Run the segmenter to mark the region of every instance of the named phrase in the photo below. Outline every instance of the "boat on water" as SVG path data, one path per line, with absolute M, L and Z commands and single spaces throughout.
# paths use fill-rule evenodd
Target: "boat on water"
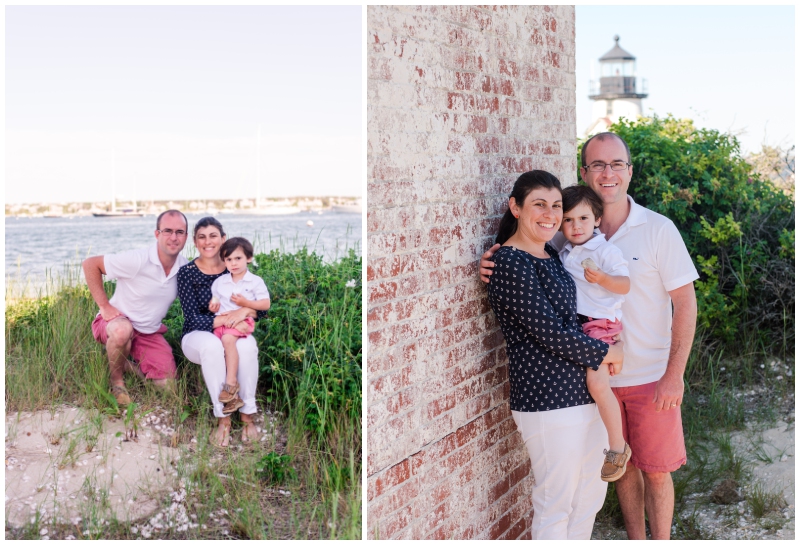
M 115 171 L 115 150 L 112 150 L 112 175 L 111 188 L 112 192 L 111 207 L 111 211 L 97 212 L 91 212 L 94 217 L 110 218 L 131 217 L 140 217 L 144 216 L 144 213 L 137 210 L 136 199 L 133 200 L 133 208 L 122 208 L 118 210 L 116 206 L 116 194 Z
M 338 205 L 331 205 L 331 211 L 341 213 L 355 213 L 362 214 L 362 207 L 360 203 L 356 204 Z
M 264 206 L 260 207 L 247 208 L 231 210 L 221 210 L 222 213 L 240 214 L 247 215 L 284 215 L 300 213 L 301 211 L 300 207 L 290 206 Z
M 112 217 L 116 218 L 121 217 L 140 217 L 144 216 L 144 212 L 139 212 L 135 209 L 121 209 L 117 210 L 112 208 L 112 210 L 107 212 L 94 212 L 91 214 L 95 217 Z

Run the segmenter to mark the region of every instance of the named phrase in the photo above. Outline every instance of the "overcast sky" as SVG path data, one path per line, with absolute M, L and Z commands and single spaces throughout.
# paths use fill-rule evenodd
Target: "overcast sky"
M 592 121 L 588 81 L 598 77 L 597 59 L 614 47 L 614 34 L 620 35 L 620 46 L 636 57 L 638 75 L 648 80 L 649 97 L 643 100 L 644 115 L 672 113 L 677 117 L 694 119 L 698 126 L 738 133 L 744 152 L 759 150 L 762 142 L 787 146 L 795 143 L 795 7 L 789 6 L 576 6 L 576 44 L 577 130 L 581 136 Z
M 361 120 L 361 7 L 195 6 L 84 6 L 5 7 L 6 202 L 48 202 L 110 200 L 112 177 L 116 180 L 117 196 L 124 199 L 242 198 L 256 196 L 257 150 L 260 155 L 260 196 L 319 195 L 361 195 Z M 256 146 L 259 123 L 261 127 L 261 147 Z

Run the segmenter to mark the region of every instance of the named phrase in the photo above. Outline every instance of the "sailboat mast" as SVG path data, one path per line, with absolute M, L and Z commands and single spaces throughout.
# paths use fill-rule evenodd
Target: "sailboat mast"
M 260 148 L 261 130 L 261 126 L 259 123 L 257 133 L 257 137 L 256 156 L 257 162 L 256 185 L 256 201 L 255 205 L 257 209 L 260 205 L 259 203 L 260 201 Z
M 112 212 L 115 213 L 116 211 L 115 186 L 115 149 L 112 148 Z

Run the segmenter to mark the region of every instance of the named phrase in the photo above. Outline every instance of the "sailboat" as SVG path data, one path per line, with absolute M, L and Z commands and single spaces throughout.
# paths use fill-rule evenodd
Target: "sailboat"
M 236 214 L 253 215 L 278 215 L 295 214 L 302 211 L 298 206 L 292 205 L 288 199 L 284 199 L 283 202 L 266 201 L 262 201 L 260 193 L 260 161 L 261 139 L 261 126 L 259 123 L 257 132 L 256 155 L 256 191 L 255 206 L 251 208 L 243 208 L 234 210 Z
M 112 207 L 111 211 L 101 212 L 93 212 L 93 217 L 141 217 L 145 214 L 137 211 L 136 201 L 134 198 L 133 208 L 125 208 L 117 209 L 116 205 L 115 184 L 115 154 L 112 149 Z

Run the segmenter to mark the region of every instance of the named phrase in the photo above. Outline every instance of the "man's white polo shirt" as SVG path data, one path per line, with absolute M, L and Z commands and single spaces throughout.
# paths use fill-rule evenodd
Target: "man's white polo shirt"
M 631 280 L 631 288 L 622 305 L 624 328 L 621 334 L 624 345 L 625 357 L 622 374 L 610 378 L 611 387 L 622 387 L 646 384 L 659 380 L 665 372 L 671 343 L 672 311 L 671 299 L 668 292 L 686 285 L 699 278 L 679 231 L 671 220 L 635 203 L 631 197 L 627 196 L 631 209 L 627 219 L 609 241 L 622 251 L 623 256 L 627 262 Z M 560 251 L 565 241 L 563 234 L 557 232 L 557 238 L 552 239 L 554 247 Z
M 584 272 L 581 262 L 590 257 L 603 272 L 612 276 L 629 276 L 627 264 L 620 250 L 605 240 L 605 236 L 596 230 L 593 237 L 583 244 L 575 247 L 568 240 L 559 253 L 559 257 L 567 271 L 571 274 L 576 284 L 577 290 L 577 313 L 597 319 L 604 318 L 611 320 L 623 318 L 621 307 L 625 297 L 611 292 L 595 283 L 590 283 L 585 279 Z
M 184 256 L 178 255 L 175 263 L 167 276 L 158 256 L 157 243 L 148 247 L 104 256 L 104 266 L 107 278 L 117 280 L 115 292 L 109 302 L 128 318 L 136 331 L 147 334 L 157 332 L 170 306 L 177 297 L 177 271 L 188 262 Z
M 234 282 L 231 274 L 225 274 L 216 279 L 213 283 L 211 287 L 212 296 L 217 297 L 220 301 L 220 308 L 217 314 L 235 310 L 241 307 L 232 303 L 230 299 L 234 293 L 242 295 L 247 299 L 252 301 L 271 298 L 263 279 L 247 270 L 244 275 L 238 282 Z

